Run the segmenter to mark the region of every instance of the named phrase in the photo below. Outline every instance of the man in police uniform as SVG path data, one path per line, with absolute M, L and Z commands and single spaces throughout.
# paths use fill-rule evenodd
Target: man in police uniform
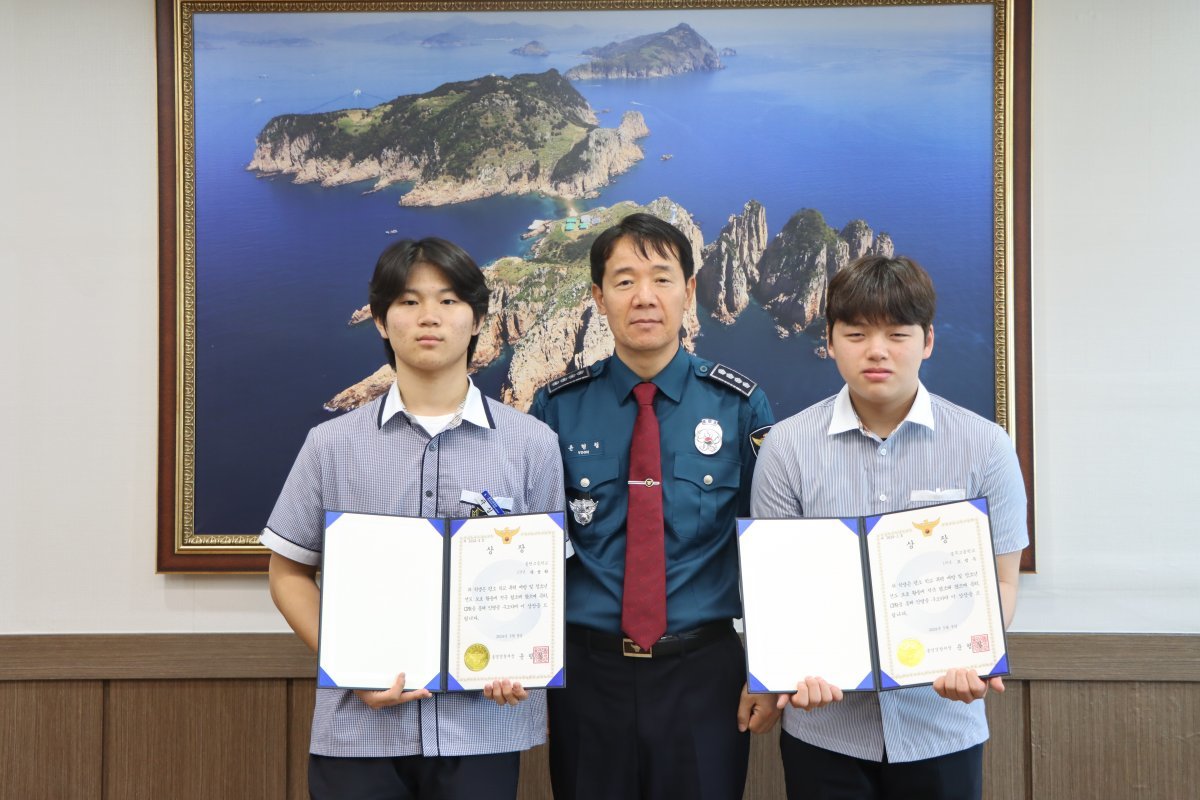
M 746 694 L 743 650 L 730 620 L 741 615 L 735 531 L 737 515 L 746 515 L 756 450 L 773 419 L 768 400 L 754 382 L 732 369 L 688 354 L 679 344 L 681 321 L 694 299 L 695 279 L 690 243 L 673 225 L 641 212 L 604 231 L 594 242 L 590 254 L 593 299 L 614 334 L 615 355 L 550 382 L 535 398 L 531 413 L 557 431 L 563 458 L 573 549 L 566 578 L 566 688 L 549 693 L 551 777 L 556 800 L 615 798 L 740 798 L 744 788 L 751 732 L 770 730 L 778 716 L 772 697 Z M 638 492 L 654 496 L 658 551 L 644 557 L 657 564 L 658 610 L 630 609 L 628 574 L 642 574 L 642 563 L 627 562 L 627 542 L 640 553 L 645 502 Z M 638 634 L 629 615 L 655 616 L 661 621 Z M 654 466 L 642 475 L 640 454 L 647 443 L 655 450 Z M 644 436 L 643 413 L 659 435 Z

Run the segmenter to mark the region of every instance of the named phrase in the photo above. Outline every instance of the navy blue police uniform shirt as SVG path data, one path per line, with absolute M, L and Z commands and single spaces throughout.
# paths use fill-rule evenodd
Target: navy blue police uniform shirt
M 735 518 L 748 515 L 751 482 L 758 445 L 774 420 L 766 395 L 753 381 L 727 367 L 689 354 L 682 348 L 652 382 L 659 388 L 653 404 L 659 421 L 663 485 L 668 633 L 687 631 L 711 621 L 741 617 Z M 624 571 L 630 445 L 638 406 L 631 389 L 642 380 L 614 355 L 556 379 L 537 391 L 530 413 L 557 431 L 564 464 L 569 531 L 574 553 L 566 570 L 566 622 L 619 635 Z

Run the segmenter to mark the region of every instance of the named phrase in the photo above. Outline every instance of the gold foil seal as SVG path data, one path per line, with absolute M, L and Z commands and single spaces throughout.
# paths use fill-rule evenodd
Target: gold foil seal
M 910 638 L 901 641 L 897 649 L 897 657 L 901 664 L 908 667 L 913 667 L 919 664 L 925 658 L 925 649 L 922 643 L 916 639 Z
M 467 647 L 464 653 L 464 662 L 467 668 L 474 672 L 478 672 L 486 668 L 490 660 L 490 654 L 488 649 L 484 644 L 476 643 Z

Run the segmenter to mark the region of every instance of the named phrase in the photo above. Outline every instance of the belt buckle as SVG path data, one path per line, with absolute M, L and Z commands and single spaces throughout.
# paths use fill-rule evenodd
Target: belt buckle
M 644 658 L 653 658 L 652 649 L 645 649 L 628 637 L 622 637 L 622 655 L 627 657 Z

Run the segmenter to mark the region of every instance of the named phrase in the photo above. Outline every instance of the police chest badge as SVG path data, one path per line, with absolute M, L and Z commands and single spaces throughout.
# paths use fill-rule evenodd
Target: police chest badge
M 597 505 L 596 501 L 588 497 L 572 500 L 568 504 L 577 524 L 584 526 L 591 522 Z
M 706 455 L 715 454 L 722 446 L 722 430 L 718 421 L 711 419 L 702 419 L 697 425 L 695 431 L 695 445 L 700 452 Z

